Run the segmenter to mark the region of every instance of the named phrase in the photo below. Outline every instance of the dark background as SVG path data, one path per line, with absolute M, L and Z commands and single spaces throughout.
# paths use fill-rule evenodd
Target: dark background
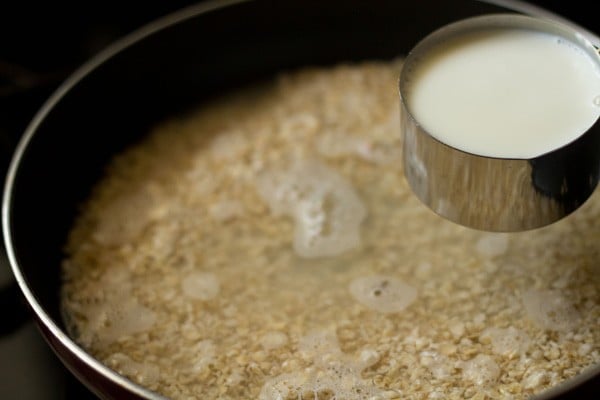
M 61 1 L 32 2 L 28 0 L 2 0 L 0 4 L 0 173 L 9 159 L 15 141 L 41 103 L 64 78 L 78 66 L 107 45 L 144 24 L 175 10 L 199 2 L 187 0 L 169 0 L 141 2 L 113 1 L 82 1 L 71 4 Z M 551 1 L 533 0 L 529 2 L 562 15 L 596 33 L 600 33 L 600 18 L 591 9 L 594 2 L 579 0 L 561 1 L 557 0 Z
M 159 17 L 196 2 L 181 0 L 139 2 L 113 1 L 80 1 L 70 5 L 60 1 L 32 2 L 25 0 L 3 0 L 0 4 L 0 185 L 15 144 L 34 114 L 57 86 L 82 63 L 115 40 Z M 37 333 L 11 276 L 0 244 L 0 308 L 4 317 L 0 325 L 0 399 L 84 399 L 92 398 L 62 367 Z M 594 2 L 579 0 L 565 1 L 529 1 L 561 15 L 596 33 L 600 33 L 600 18 L 590 10 Z

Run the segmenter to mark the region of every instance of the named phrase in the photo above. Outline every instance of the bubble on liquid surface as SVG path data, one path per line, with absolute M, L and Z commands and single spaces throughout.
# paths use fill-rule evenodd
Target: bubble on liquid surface
M 126 355 L 122 353 L 113 353 L 104 362 L 112 369 L 122 375 L 130 377 L 137 380 L 137 382 L 146 386 L 153 388 L 157 382 L 160 376 L 159 368 L 155 365 L 143 362 L 136 362 Z
M 593 103 L 595 106 L 600 107 L 600 95 L 596 96 L 593 100 Z
M 417 298 L 417 290 L 413 287 L 395 278 L 381 275 L 374 275 L 372 276 L 358 277 L 351 282 L 349 286 L 349 290 L 352 295 L 358 302 L 371 309 L 383 313 L 393 313 L 402 311 L 412 303 Z
M 496 354 L 510 358 L 524 354 L 529 348 L 531 344 L 531 340 L 527 334 L 527 333 L 511 326 L 507 328 L 502 328 L 492 327 L 484 330 L 480 336 L 480 340 L 486 341 L 489 340 L 491 345 L 492 351 Z
M 209 300 L 215 298 L 218 294 L 220 290 L 220 284 L 216 275 L 210 273 L 195 271 L 184 278 L 181 283 L 182 292 L 188 298 L 200 300 Z
M 461 367 L 462 369 L 462 374 L 464 379 L 470 381 L 479 386 L 486 386 L 496 381 L 499 377 L 501 372 L 499 367 L 492 357 L 482 354 L 480 354 L 475 357 L 462 363 Z
M 489 233 L 484 235 L 477 241 L 475 246 L 478 253 L 483 256 L 492 258 L 503 254 L 507 251 L 509 244 L 507 235 L 502 233 Z
M 566 332 L 576 328 L 580 319 L 580 315 L 571 302 L 567 295 L 557 290 L 543 290 L 531 289 L 523 293 L 522 298 L 527 317 L 539 327 L 546 330 Z
M 335 333 L 330 331 L 313 331 L 300 339 L 298 345 L 299 352 L 312 359 L 317 359 L 324 356 L 330 355 L 334 355 L 338 356 L 342 354 L 339 342 Z
M 334 331 L 326 330 L 322 331 L 316 330 L 299 339 L 298 349 L 307 362 L 311 362 L 311 366 L 303 370 L 279 375 L 265 381 L 258 398 L 262 400 L 304 399 L 384 400 L 390 398 L 382 390 L 377 387 L 371 379 L 363 379 L 362 371 L 379 362 L 379 353 L 372 349 L 364 349 L 357 355 L 347 354 L 341 351 L 337 336 Z
M 92 308 L 87 324 L 88 324 L 87 331 L 94 334 L 88 335 L 83 335 L 81 338 L 82 342 L 88 344 L 95 339 L 99 340 L 102 343 L 111 343 L 125 337 L 148 331 L 154 326 L 157 320 L 157 316 L 155 312 L 142 304 L 133 296 L 127 292 L 120 294 L 116 294 L 108 301 Z
M 318 160 L 303 160 L 295 163 L 291 168 L 269 170 L 260 175 L 257 184 L 258 192 L 269 207 L 274 216 L 286 215 L 292 217 L 295 223 L 294 249 L 299 256 L 308 258 L 335 256 L 360 246 L 360 227 L 367 214 L 366 208 L 350 182 L 336 171 Z

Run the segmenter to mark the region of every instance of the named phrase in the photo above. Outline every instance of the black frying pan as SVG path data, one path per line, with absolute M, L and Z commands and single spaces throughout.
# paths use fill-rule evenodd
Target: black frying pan
M 281 70 L 308 65 L 328 65 L 340 62 L 368 59 L 387 59 L 404 54 L 423 36 L 442 25 L 458 19 L 490 12 L 539 12 L 522 3 L 507 1 L 498 2 L 426 0 L 275 0 L 235 1 L 217 0 L 184 10 L 154 23 L 115 44 L 83 66 L 57 90 L 32 121 L 15 153 L 7 179 L 3 207 L 4 232 L 8 255 L 19 284 L 45 338 L 67 367 L 88 387 L 103 398 L 161 398 L 104 367 L 75 344 L 66 334 L 59 310 L 59 277 L 62 246 L 82 202 L 112 156 L 147 133 L 150 127 L 165 118 L 193 107 L 217 94 L 250 82 L 266 78 Z M 547 398 L 583 398 L 599 386 L 600 365 L 587 375 L 578 377 L 547 394 Z

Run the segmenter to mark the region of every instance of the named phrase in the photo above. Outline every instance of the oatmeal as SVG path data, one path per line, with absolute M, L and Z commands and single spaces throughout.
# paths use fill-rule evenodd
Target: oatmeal
M 270 84 L 227 97 L 190 114 L 163 123 L 143 142 L 118 155 L 85 204 L 68 240 L 63 268 L 62 305 L 73 338 L 104 364 L 134 381 L 170 398 L 237 399 L 485 399 L 526 398 L 576 375 L 600 361 L 600 250 L 600 200 L 597 194 L 573 215 L 543 229 L 507 235 L 481 232 L 458 226 L 431 213 L 411 192 L 403 176 L 397 85 L 399 62 L 370 62 L 286 73 Z

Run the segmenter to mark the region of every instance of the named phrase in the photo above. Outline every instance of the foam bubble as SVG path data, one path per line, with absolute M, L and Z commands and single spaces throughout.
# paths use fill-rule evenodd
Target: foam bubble
M 507 251 L 508 247 L 508 238 L 506 234 L 500 233 L 489 233 L 484 235 L 477 241 L 476 246 L 476 251 L 480 254 L 487 257 L 493 257 L 498 256 L 503 254 Z
M 122 191 L 117 198 L 115 198 L 103 208 L 97 210 L 98 216 L 96 220 L 96 228 L 93 235 L 94 240 L 103 245 L 109 246 L 120 245 L 131 242 L 134 238 L 141 234 L 151 221 L 152 223 L 153 212 L 157 205 L 157 202 L 151 187 L 132 188 L 130 191 Z
M 215 274 L 205 272 L 195 271 L 188 275 L 182 280 L 181 285 L 182 291 L 185 296 L 192 299 L 206 301 L 215 298 L 220 291 L 220 285 L 219 280 Z
M 541 290 L 531 289 L 523 293 L 522 299 L 528 318 L 542 329 L 564 332 L 572 330 L 576 328 L 580 320 L 580 316 L 578 312 L 571 303 L 567 297 L 557 290 Z
M 271 170 L 259 175 L 257 182 L 258 192 L 267 203 L 273 215 L 290 215 L 295 221 L 294 248 L 299 256 L 309 258 L 335 256 L 360 246 L 360 226 L 366 215 L 366 209 L 351 184 L 334 170 L 319 161 L 313 160 L 304 160 L 296 163 L 288 170 Z
M 420 363 L 428 368 L 433 377 L 437 379 L 444 379 L 450 376 L 453 372 L 454 368 L 451 364 L 449 358 L 445 356 L 434 351 L 423 351 L 420 355 Z
M 327 330 L 316 330 L 304 336 L 299 340 L 298 349 L 299 351 L 309 358 L 315 360 L 328 355 L 341 356 L 342 354 L 339 342 L 335 333 Z
M 130 336 L 139 333 L 149 331 L 156 324 L 157 316 L 153 311 L 139 303 L 134 297 L 130 297 L 123 295 L 117 295 L 111 298 L 110 302 L 100 305 L 89 314 L 95 316 L 89 319 L 88 324 L 87 331 L 94 332 L 99 340 L 103 342 L 110 343 L 115 341 L 123 337 Z M 91 340 L 84 335 L 85 340 Z
M 298 372 L 294 373 L 282 374 L 266 381 L 261 390 L 259 396 L 259 400 L 284 400 L 289 398 L 291 393 L 299 393 L 295 397 L 301 396 L 303 392 L 301 391 L 304 386 L 306 386 L 307 376 Z
M 344 132 L 334 131 L 329 131 L 318 136 L 316 140 L 316 148 L 319 153 L 327 157 L 337 157 L 354 155 L 358 147 L 365 144 L 366 139 L 358 136 L 348 134 Z
M 196 373 L 197 373 L 203 370 L 213 363 L 216 355 L 216 346 L 212 340 L 208 339 L 204 339 L 197 342 L 189 349 L 195 357 L 191 366 L 191 370 Z
M 153 388 L 160 378 L 159 368 L 156 366 L 148 363 L 140 362 L 136 362 L 126 355 L 122 353 L 114 353 L 103 362 L 112 369 L 120 374 L 131 378 L 141 385 Z
M 371 400 L 384 398 L 384 392 L 368 381 L 362 379 L 354 369 L 344 363 L 337 363 L 311 373 L 299 372 L 280 375 L 265 382 L 259 395 L 259 400 L 278 400 L 302 398 L 313 399 L 325 398 L 351 400 Z
M 375 386 L 371 381 L 362 378 L 362 371 L 378 362 L 379 354 L 374 349 L 363 349 L 357 357 L 353 357 L 341 351 L 336 334 L 331 331 L 313 331 L 300 339 L 298 349 L 302 353 L 304 358 L 312 362 L 312 366 L 293 373 L 282 374 L 266 381 L 259 395 L 259 400 L 310 399 L 317 399 L 372 400 L 386 398 L 386 393 Z
M 586 356 L 591 352 L 593 348 L 592 344 L 588 343 L 582 343 L 578 348 L 577 352 L 581 357 Z
M 491 356 L 480 354 L 475 357 L 461 364 L 463 378 L 480 386 L 487 385 L 496 381 L 500 375 L 500 368 Z
M 448 329 L 455 339 L 461 338 L 465 333 L 466 328 L 464 323 L 460 321 L 452 321 L 449 325 Z
M 245 132 L 238 129 L 230 129 L 217 133 L 211 141 L 210 144 L 210 152 L 213 157 L 219 160 L 229 160 L 240 156 L 249 146 L 249 141 Z
M 511 326 L 507 328 L 489 328 L 482 332 L 479 339 L 484 341 L 488 340 L 491 342 L 492 350 L 495 354 L 502 355 L 511 358 L 517 355 L 524 354 L 529 348 L 531 344 L 531 340 L 528 335 L 524 332 Z
M 374 365 L 380 360 L 380 355 L 375 349 L 364 349 L 360 352 L 358 361 L 361 369 L 365 369 Z
M 286 334 L 282 332 L 278 331 L 271 331 L 266 333 L 261 337 L 260 342 L 263 347 L 267 350 L 277 349 L 285 346 L 288 342 L 288 338 Z
M 413 287 L 395 278 L 381 275 L 373 275 L 355 278 L 349 285 L 349 290 L 352 295 L 357 301 L 370 309 L 383 313 L 394 313 L 402 311 L 412 303 L 417 298 L 417 290 Z
M 379 165 L 391 165 L 401 162 L 401 147 L 396 143 L 383 143 L 357 135 L 352 135 L 344 132 L 334 131 L 328 131 L 323 134 L 318 136 L 316 143 L 317 151 L 324 156 L 333 158 L 343 156 L 358 156 L 364 160 Z
M 235 387 L 239 385 L 243 382 L 245 378 L 243 370 L 239 369 L 234 369 L 227 378 L 226 381 L 227 386 L 231 387 Z
M 225 200 L 212 204 L 208 209 L 208 213 L 214 220 L 219 221 L 225 222 L 231 220 L 244 214 L 243 204 L 239 201 L 233 200 Z
M 533 370 L 528 373 L 524 378 L 522 384 L 525 389 L 534 389 L 539 387 L 543 385 L 548 382 L 548 373 L 543 370 Z

